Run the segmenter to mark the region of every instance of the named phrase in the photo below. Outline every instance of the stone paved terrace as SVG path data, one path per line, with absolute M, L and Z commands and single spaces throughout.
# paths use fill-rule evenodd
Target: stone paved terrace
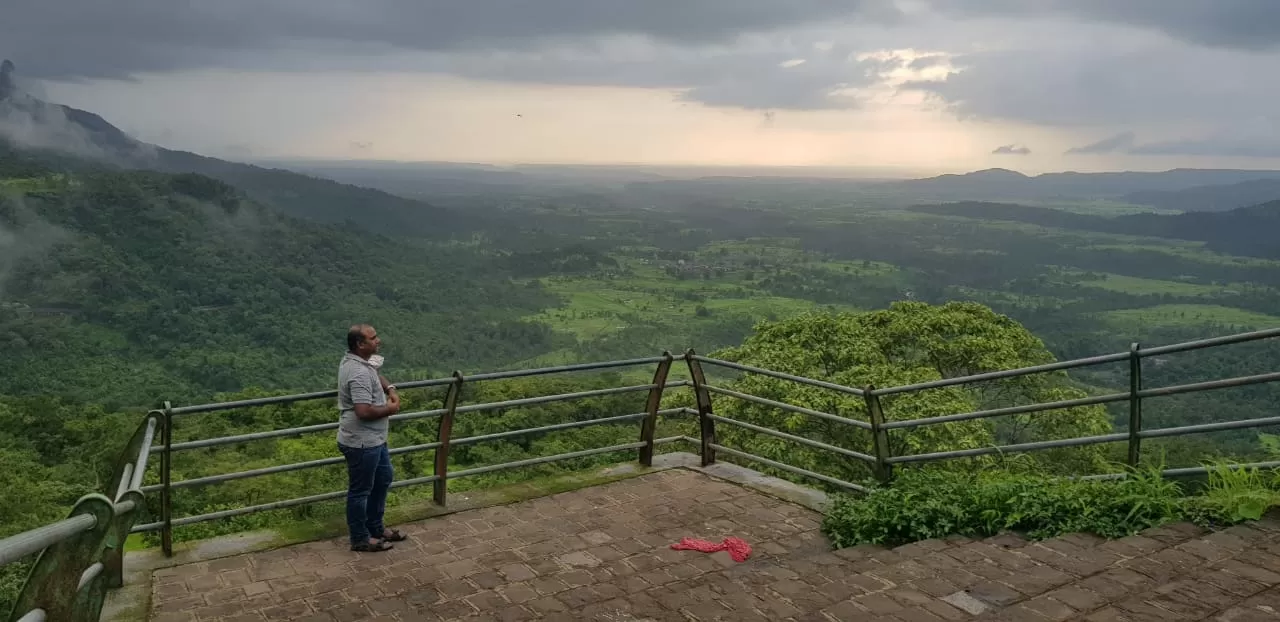
M 1280 620 L 1280 521 L 1269 519 L 1209 535 L 1190 525 L 1173 525 L 1112 542 L 1077 534 L 1034 544 L 1009 534 L 979 542 L 961 538 L 921 542 L 890 550 L 866 545 L 832 552 L 817 528 L 821 517 L 813 511 L 691 469 L 678 468 L 530 501 L 467 511 L 399 526 L 413 538 L 387 554 L 349 553 L 343 537 L 158 570 L 153 574 L 151 621 L 221 621 L 476 620 L 884 620 L 904 622 L 971 619 L 1124 621 L 1209 620 L 1235 621 Z M 753 544 L 754 554 L 746 563 L 734 563 L 727 555 L 671 550 L 669 545 L 685 535 L 713 539 L 738 535 Z

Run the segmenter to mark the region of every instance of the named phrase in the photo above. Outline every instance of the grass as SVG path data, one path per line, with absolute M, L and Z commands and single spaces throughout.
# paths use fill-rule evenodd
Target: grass
M 1099 280 L 1079 280 L 1074 282 L 1082 286 L 1139 295 L 1153 295 L 1166 294 L 1184 296 L 1212 296 L 1224 293 L 1226 287 L 1164 280 L 1142 278 L 1110 273 L 1102 273 L 1103 279 Z M 1079 271 L 1070 271 L 1065 274 L 1077 276 L 1085 273 Z
M 1212 323 L 1250 328 L 1267 328 L 1280 326 L 1280 317 L 1273 316 L 1220 305 L 1172 304 L 1135 309 L 1116 310 L 1100 314 L 1100 318 L 1115 328 L 1122 330 L 1136 330 L 1156 325 L 1172 327 L 1182 327 L 1195 326 Z
M 815 310 L 857 311 L 855 307 L 825 305 L 808 300 L 771 295 L 757 288 L 756 279 L 768 274 L 765 265 L 787 268 L 802 266 L 862 277 L 878 278 L 894 274 L 899 269 L 883 262 L 835 261 L 795 248 L 796 240 L 785 238 L 767 240 L 757 239 L 715 242 L 699 249 L 692 265 L 719 267 L 724 270 L 707 279 L 694 273 L 686 278 L 676 278 L 665 271 L 672 262 L 649 259 L 643 251 L 615 256 L 626 275 L 618 276 L 585 275 L 542 279 L 542 286 L 564 298 L 564 304 L 528 317 L 584 341 L 615 333 L 635 324 L 671 326 L 718 322 L 721 315 L 747 316 L 755 320 L 780 319 Z M 568 349 L 562 349 L 525 362 L 540 364 L 557 364 L 574 360 L 575 353 Z M 760 261 L 764 266 L 749 266 L 744 263 L 749 259 Z M 699 307 L 707 311 L 699 316 Z
M 1168 214 L 1175 214 L 1182 213 L 1177 210 L 1162 209 L 1149 206 L 1102 199 L 1096 200 L 1066 201 L 1040 201 L 1032 200 L 1018 201 L 1019 204 L 1038 207 L 1050 208 L 1079 214 L 1105 216 L 1118 216 L 1143 213 Z

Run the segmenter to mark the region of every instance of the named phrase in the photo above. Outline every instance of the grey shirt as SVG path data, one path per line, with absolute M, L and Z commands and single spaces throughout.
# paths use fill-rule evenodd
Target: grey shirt
M 355 448 L 376 447 L 388 441 L 388 419 L 384 417 L 373 421 L 361 420 L 354 411 L 354 405 L 360 403 L 381 406 L 386 405 L 386 395 L 381 385 L 377 371 L 363 359 L 351 353 L 347 353 L 340 362 L 338 373 L 338 402 L 340 413 L 337 442 L 342 445 Z

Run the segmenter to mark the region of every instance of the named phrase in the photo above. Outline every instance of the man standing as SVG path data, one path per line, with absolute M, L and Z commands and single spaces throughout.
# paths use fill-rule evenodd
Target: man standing
M 338 448 L 345 458 L 349 477 L 346 514 L 352 551 L 384 551 L 394 547 L 388 542 L 404 540 L 405 536 L 396 530 L 386 529 L 383 522 L 387 492 L 394 475 L 387 444 L 389 417 L 399 411 L 400 399 L 393 385 L 380 375 L 370 360 L 380 349 L 380 340 L 373 326 L 360 324 L 350 327 L 347 337 L 348 351 L 340 362 L 338 373 L 338 401 L 340 416 L 337 438 Z

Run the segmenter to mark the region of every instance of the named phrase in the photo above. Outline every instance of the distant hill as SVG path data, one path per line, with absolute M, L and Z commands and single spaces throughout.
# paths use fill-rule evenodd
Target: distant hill
M 549 328 L 519 319 L 557 302 L 552 294 L 511 283 L 509 272 L 475 250 L 389 239 L 379 234 L 287 216 L 219 180 L 199 174 L 105 169 L 66 173 L 60 162 L 0 151 L 0 346 L 8 352 L 0 395 L 55 395 L 134 406 L 153 404 L 155 399 L 193 399 L 252 386 L 280 388 L 314 385 L 328 377 L 342 349 L 341 334 L 355 320 L 372 321 L 394 339 L 387 356 L 402 369 L 494 364 L 536 356 L 556 347 Z
M 479 227 L 470 216 L 385 192 L 283 170 L 226 161 L 188 152 L 166 149 L 134 139 L 98 115 L 67 106 L 42 101 L 18 90 L 12 77 L 15 67 L 6 60 L 0 67 L 0 142 L 8 142 L 5 152 L 29 151 L 48 164 L 57 161 L 61 167 L 84 167 L 70 158 L 80 158 L 108 168 L 142 169 L 174 173 L 197 173 L 221 180 L 245 191 L 249 196 L 291 215 L 322 222 L 351 222 L 370 231 L 437 237 Z
M 1228 254 L 1280 259 L 1280 200 L 1222 212 L 1192 212 L 1174 215 L 1136 214 L 1112 218 L 1071 213 L 1061 210 L 1004 203 L 970 202 L 914 206 L 911 211 L 979 219 L 1013 221 L 1051 227 L 1145 236 L 1172 238 L 1205 242 L 1210 249 Z
M 1192 211 L 1223 211 L 1260 204 L 1280 199 L 1280 179 L 1255 179 L 1232 184 L 1201 186 L 1175 191 L 1143 191 L 1131 193 L 1121 197 L 1121 201 L 1142 205 L 1147 205 L 1162 209 L 1187 212 Z
M 1177 192 L 1201 186 L 1234 184 L 1256 180 L 1274 180 L 1280 183 L 1280 171 L 1217 169 L 1175 169 L 1161 172 L 1049 173 L 1031 176 L 1004 169 L 988 169 L 960 175 L 947 175 L 883 184 L 882 187 L 943 200 L 970 200 L 993 201 L 1042 199 L 1120 199 L 1137 192 Z

